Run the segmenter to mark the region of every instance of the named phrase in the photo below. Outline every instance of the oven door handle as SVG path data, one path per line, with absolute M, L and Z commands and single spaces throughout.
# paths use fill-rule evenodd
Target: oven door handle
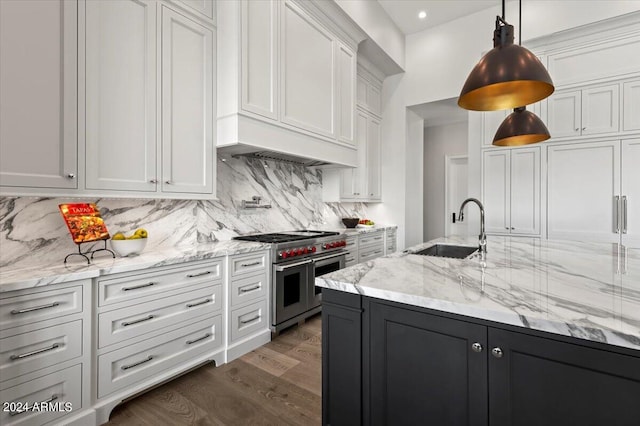
M 338 253 L 333 253 L 330 255 L 322 257 L 320 257 L 312 259 L 312 262 L 315 263 L 323 261 L 346 255 L 349 252 L 347 251 L 342 251 Z
M 275 271 L 280 272 L 287 270 L 287 269 L 312 263 L 312 260 L 304 260 L 306 261 L 302 261 L 289 264 L 285 265 L 279 265 L 275 266 Z

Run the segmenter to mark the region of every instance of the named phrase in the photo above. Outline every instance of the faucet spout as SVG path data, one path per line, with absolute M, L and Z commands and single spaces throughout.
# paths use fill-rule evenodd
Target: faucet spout
M 459 221 L 463 223 L 464 217 L 463 210 L 467 203 L 472 202 L 476 204 L 480 208 L 481 223 L 481 227 L 479 237 L 479 250 L 482 254 L 486 253 L 486 249 L 487 241 L 486 243 L 485 224 L 485 213 L 483 204 L 479 200 L 475 198 L 466 198 L 461 205 L 459 213 Z

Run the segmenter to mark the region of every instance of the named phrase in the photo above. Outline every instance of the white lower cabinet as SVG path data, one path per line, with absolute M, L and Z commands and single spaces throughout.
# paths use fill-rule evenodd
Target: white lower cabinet
M 267 301 L 264 299 L 254 303 L 231 311 L 230 316 L 230 342 L 234 342 L 257 331 L 268 327 L 267 306 Z
M 102 398 L 118 390 L 133 387 L 138 391 L 141 384 L 146 382 L 150 385 L 158 382 L 159 377 L 165 378 L 162 374 L 172 367 L 187 363 L 197 356 L 205 352 L 210 352 L 222 347 L 223 343 L 222 316 L 217 316 L 204 319 L 163 334 L 159 336 L 132 344 L 111 352 L 98 356 L 98 397 Z
M 91 424 L 92 412 L 88 408 L 90 404 L 90 335 L 91 331 L 90 308 L 90 280 L 55 285 L 56 290 L 36 288 L 0 293 L 0 309 L 2 316 L 0 327 L 0 402 L 4 405 L 0 415 L 0 425 L 24 424 L 38 425 L 50 422 L 64 422 L 72 419 Z
M 358 263 L 365 262 L 383 256 L 385 251 L 384 240 L 385 239 L 384 230 L 380 229 L 375 231 L 362 234 L 359 235 L 358 248 Z
M 358 263 L 359 258 L 358 257 L 358 235 L 353 235 L 346 238 L 346 244 L 345 248 L 347 252 L 345 256 L 345 267 L 353 266 Z
M 385 256 L 396 252 L 397 248 L 397 228 L 388 228 L 385 232 Z

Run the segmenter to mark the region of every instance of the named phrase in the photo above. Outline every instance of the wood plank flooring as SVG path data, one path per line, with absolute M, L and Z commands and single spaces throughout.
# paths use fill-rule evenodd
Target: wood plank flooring
M 153 426 L 168 425 L 321 425 L 321 315 L 315 315 L 304 324 L 286 330 L 269 343 L 227 364 L 217 367 L 206 365 L 114 408 L 108 426 L 128 425 Z

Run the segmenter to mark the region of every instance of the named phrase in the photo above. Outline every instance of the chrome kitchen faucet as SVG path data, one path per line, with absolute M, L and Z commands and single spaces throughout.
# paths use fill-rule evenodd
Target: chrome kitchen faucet
M 473 202 L 477 204 L 480 210 L 481 220 L 481 227 L 479 237 L 479 252 L 482 254 L 486 254 L 487 250 L 485 249 L 487 244 L 485 230 L 485 214 L 483 205 L 478 199 L 474 198 L 469 198 L 464 200 L 460 207 L 459 216 L 459 222 L 463 222 L 464 218 L 463 210 L 466 204 L 470 202 Z

